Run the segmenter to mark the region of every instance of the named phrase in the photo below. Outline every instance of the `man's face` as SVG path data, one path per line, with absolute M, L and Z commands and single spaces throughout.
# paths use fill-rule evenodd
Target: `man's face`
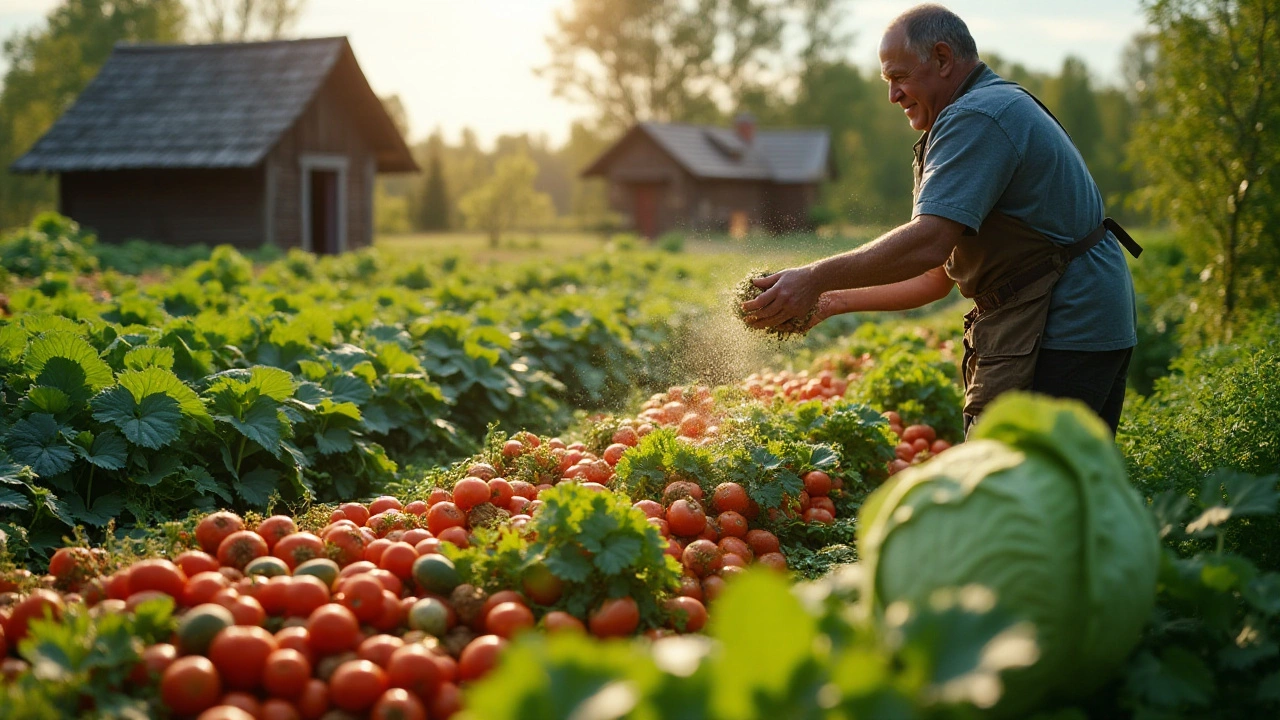
M 907 46 L 905 33 L 896 27 L 885 32 L 879 51 L 883 79 L 889 84 L 889 101 L 902 107 L 913 129 L 922 132 L 929 131 L 948 98 L 943 96 L 947 88 L 946 81 L 939 75 L 939 64 L 933 55 L 923 61 Z

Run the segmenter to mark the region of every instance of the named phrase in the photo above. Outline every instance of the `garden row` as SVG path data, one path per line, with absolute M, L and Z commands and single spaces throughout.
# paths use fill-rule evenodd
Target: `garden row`
M 0 504 L 12 518 L 2 529 L 44 555 L 76 523 L 101 528 L 109 519 L 144 524 L 221 506 L 264 509 L 274 502 L 336 501 L 373 495 L 407 465 L 431 466 L 476 451 L 491 422 L 538 432 L 562 430 L 577 411 L 618 409 L 636 388 L 665 389 L 672 361 L 656 349 L 676 343 L 690 316 L 712 305 L 700 269 L 657 254 L 607 255 L 554 267 L 543 263 L 493 269 L 465 267 L 457 259 L 391 266 L 375 252 L 320 259 L 299 252 L 258 269 L 231 248 L 217 247 L 208 259 L 144 282 L 115 273 L 77 275 L 56 248 L 77 247 L 74 225 L 57 217 L 39 220 L 24 245 L 46 248 L 43 275 L 10 288 L 0 336 Z

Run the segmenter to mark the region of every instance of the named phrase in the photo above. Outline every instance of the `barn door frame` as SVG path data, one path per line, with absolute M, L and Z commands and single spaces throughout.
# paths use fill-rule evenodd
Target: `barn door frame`
M 302 247 L 305 251 L 313 252 L 311 228 L 311 172 L 315 170 L 336 172 L 337 182 L 336 198 L 337 208 L 337 253 L 345 253 L 348 248 L 347 225 L 348 201 L 348 182 L 349 158 L 343 155 L 325 154 L 302 154 L 299 158 L 301 181 L 301 211 Z

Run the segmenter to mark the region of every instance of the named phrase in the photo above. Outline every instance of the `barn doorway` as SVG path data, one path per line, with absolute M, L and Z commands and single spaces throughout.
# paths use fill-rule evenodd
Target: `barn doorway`
M 658 232 L 658 214 L 663 187 L 662 183 L 638 183 L 633 185 L 633 210 L 635 227 L 638 233 L 647 238 L 655 238 Z
M 338 172 L 331 170 L 310 170 L 310 211 L 311 216 L 310 229 L 311 234 L 310 243 L 312 251 L 318 255 L 336 254 L 340 251 L 337 238 L 338 225 L 337 221 L 338 209 Z
M 302 248 L 318 255 L 338 254 L 347 251 L 347 158 L 341 156 L 321 155 L 305 155 L 300 158 L 301 184 L 301 200 Z

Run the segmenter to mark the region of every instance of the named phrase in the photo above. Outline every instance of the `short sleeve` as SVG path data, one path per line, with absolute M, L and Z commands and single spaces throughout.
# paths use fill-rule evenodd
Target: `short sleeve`
M 969 110 L 958 110 L 946 114 L 931 128 L 920 187 L 915 200 L 913 217 L 924 214 L 939 216 L 961 223 L 971 230 L 976 231 L 1008 187 L 1020 160 L 1019 153 L 1005 131 L 989 115 Z

